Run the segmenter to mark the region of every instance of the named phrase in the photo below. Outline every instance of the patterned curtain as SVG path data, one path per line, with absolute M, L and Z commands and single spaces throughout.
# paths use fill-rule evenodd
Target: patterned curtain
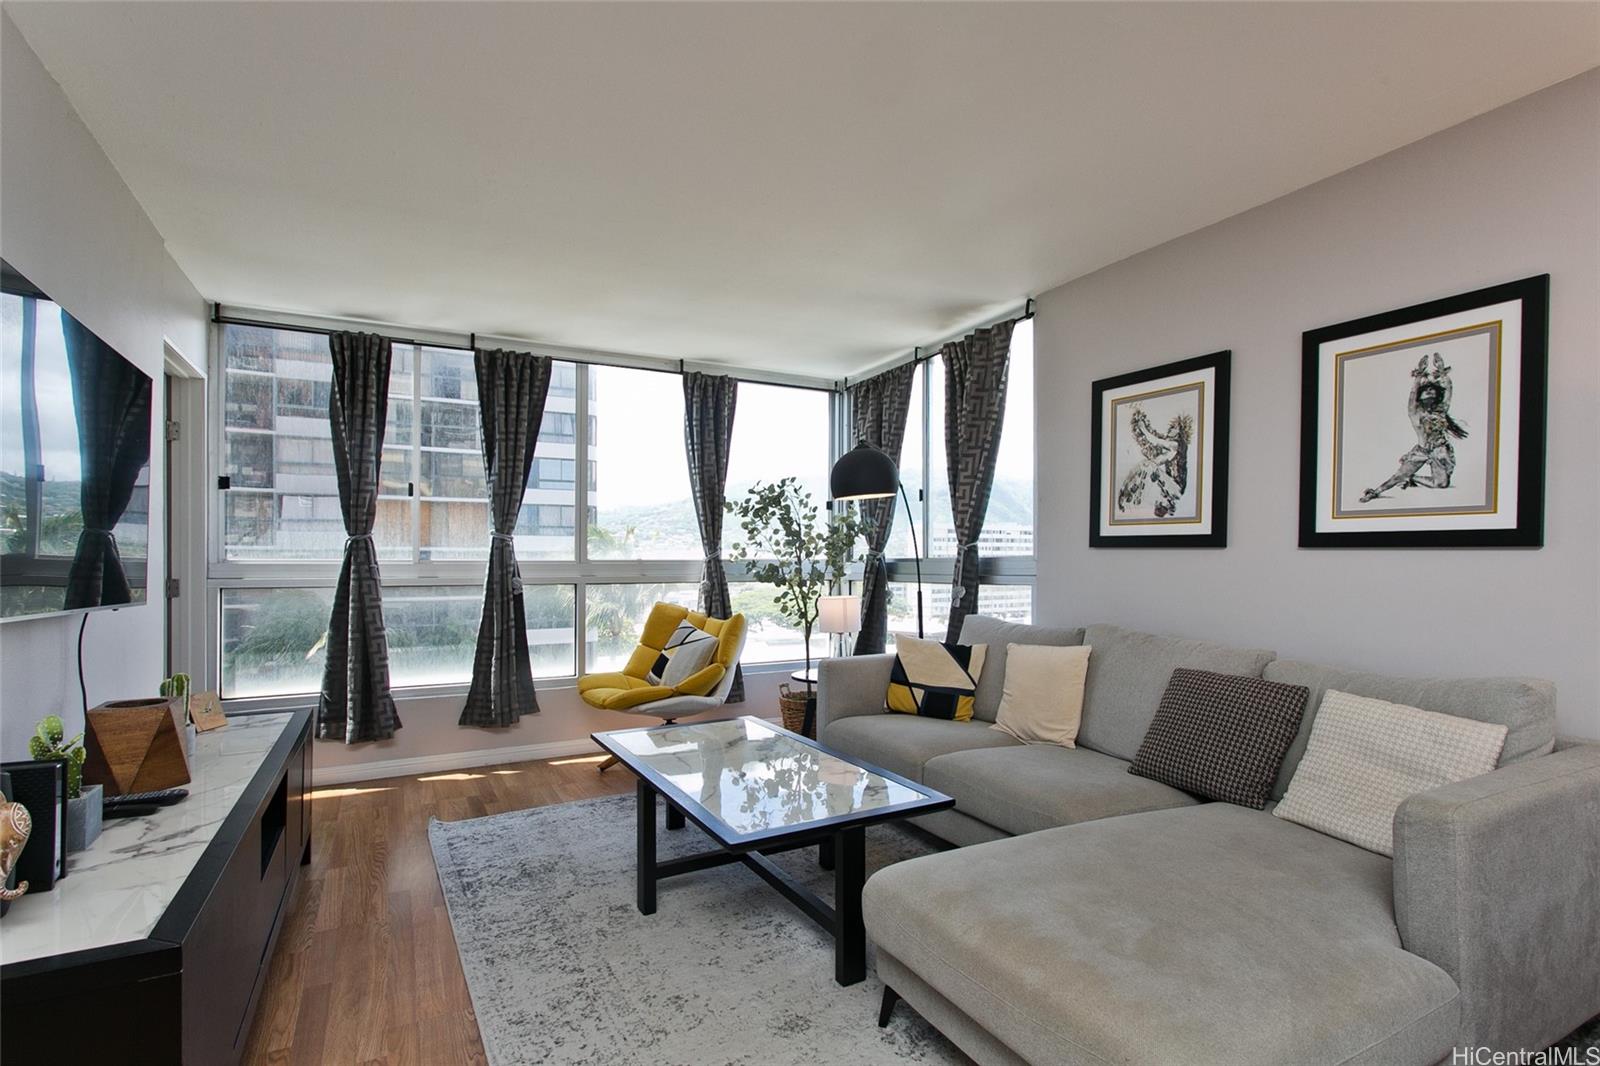
M 950 494 L 957 544 L 947 642 L 956 642 L 966 617 L 977 610 L 979 563 L 978 544 L 994 479 L 1005 408 L 1011 340 L 1015 319 L 978 331 L 941 349 L 946 371 L 945 432 Z
M 332 365 L 330 423 L 339 497 L 347 538 L 327 634 L 326 662 L 317 715 L 317 737 L 352 743 L 389 738 L 401 725 L 391 693 L 388 653 L 382 609 L 380 575 L 372 533 L 376 512 L 392 353 L 391 342 L 376 334 L 337 331 L 329 336 Z
M 910 397 L 919 364 L 912 361 L 848 387 L 854 441 L 864 441 L 886 453 L 899 465 L 908 416 Z M 887 637 L 888 571 L 883 556 L 895 515 L 897 496 L 861 501 L 857 504 L 861 518 L 867 525 L 868 552 L 863 577 L 861 627 L 853 650 L 856 655 L 883 653 Z
M 152 380 L 109 348 L 63 310 L 61 320 L 76 414 L 82 472 L 80 499 L 83 527 L 66 581 L 65 607 L 69 609 L 130 602 L 131 590 L 112 532 L 131 502 L 138 476 L 149 461 L 151 446 Z
M 686 453 L 693 497 L 705 558 L 699 593 L 699 609 L 714 618 L 728 618 L 732 613 L 729 586 L 721 553 L 726 479 L 737 398 L 737 380 L 732 377 L 689 372 L 683 374 Z M 743 702 L 742 670 L 737 669 L 727 702 Z
M 477 350 L 475 356 L 484 467 L 486 471 L 492 527 L 483 609 L 477 638 L 471 683 L 459 725 L 501 727 L 513 725 L 524 714 L 540 711 L 532 680 L 522 584 L 512 536 L 530 473 L 552 371 L 551 358 L 503 350 Z

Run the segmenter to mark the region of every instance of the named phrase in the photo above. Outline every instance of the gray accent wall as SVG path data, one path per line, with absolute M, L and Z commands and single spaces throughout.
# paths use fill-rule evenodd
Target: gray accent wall
M 154 426 L 165 418 L 162 378 L 166 341 L 196 368 L 206 366 L 206 305 L 166 250 L 165 243 L 61 91 L 5 13 L 0 15 L 0 255 L 154 380 Z M 149 603 L 89 615 L 84 648 L 87 695 L 91 706 L 109 699 L 153 695 L 164 673 L 164 530 L 162 504 L 166 472 L 160 433 L 152 434 Z M 41 716 L 61 713 L 70 736 L 83 728 L 75 660 L 79 617 L 10 621 L 0 627 L 0 758 L 26 758 L 27 738 Z
M 1391 673 L 1460 675 L 1527 674 L 1554 680 L 1563 731 L 1600 738 L 1600 69 L 1596 69 L 1235 217 L 1139 254 L 1041 295 L 1036 326 L 1037 447 L 1039 452 L 1037 621 L 1061 625 L 1101 621 L 1276 650 L 1282 655 Z M 1551 276 L 1550 395 L 1545 548 L 1537 550 L 1300 550 L 1297 546 L 1301 331 L 1547 271 Z M 1229 547 L 1215 550 L 1089 549 L 1090 384 L 1096 379 L 1220 349 L 1233 350 Z

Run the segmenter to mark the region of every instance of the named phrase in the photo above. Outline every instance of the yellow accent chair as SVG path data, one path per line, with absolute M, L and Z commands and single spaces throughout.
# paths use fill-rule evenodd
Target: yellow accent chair
M 622 671 L 584 675 L 577 684 L 582 700 L 597 708 L 660 718 L 665 723 L 723 706 L 731 689 L 746 636 L 746 619 L 737 612 L 727 619 L 718 619 L 673 604 L 657 602 L 649 613 L 639 642 Z M 654 683 L 648 678 L 678 626 L 686 621 L 718 640 L 711 662 L 673 687 Z M 602 771 L 618 761 L 611 756 L 599 767 Z

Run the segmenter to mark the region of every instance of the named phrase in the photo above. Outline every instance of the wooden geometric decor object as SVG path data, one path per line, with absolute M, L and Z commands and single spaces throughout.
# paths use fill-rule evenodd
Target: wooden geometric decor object
M 102 784 L 107 796 L 167 789 L 190 783 L 191 777 L 184 739 L 182 699 L 151 698 L 108 702 L 88 711 L 85 744 L 87 756 L 82 770 L 85 784 Z

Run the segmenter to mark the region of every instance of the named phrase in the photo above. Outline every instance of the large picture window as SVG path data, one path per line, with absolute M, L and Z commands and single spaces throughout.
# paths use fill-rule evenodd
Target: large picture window
M 534 459 L 514 533 L 522 577 L 534 677 L 548 680 L 623 667 L 655 602 L 696 606 L 703 554 L 687 473 L 681 376 L 670 370 L 558 360 L 554 365 Z M 216 497 L 210 585 L 215 639 L 212 682 L 230 699 L 312 696 L 320 686 L 331 596 L 345 541 L 328 419 L 332 364 L 325 334 L 286 327 L 220 324 L 213 380 L 215 468 L 229 480 Z M 380 552 L 393 684 L 397 688 L 465 685 L 470 677 L 489 543 L 489 518 L 473 353 L 448 345 L 395 342 L 375 538 Z M 892 574 L 891 630 L 914 629 L 910 529 L 915 520 L 923 548 L 928 631 L 942 634 L 949 598 L 949 558 L 954 548 L 943 464 L 943 372 L 933 359 L 916 376 L 901 466 L 912 513 L 899 512 L 887 552 Z M 985 564 L 980 609 L 1022 622 L 1032 616 L 1033 411 L 1031 322 L 1022 322 L 1013 337 L 1011 376 L 995 490 L 981 546 Z M 737 500 L 756 482 L 795 476 L 825 510 L 837 394 L 826 390 L 741 380 L 729 462 L 727 497 Z M 751 581 L 744 564 L 727 563 L 734 606 L 750 618 L 744 664 L 788 663 L 805 657 L 803 634 L 776 611 L 772 587 Z M 810 641 L 812 658 L 827 654 L 829 638 L 817 632 Z M 741 537 L 731 520 L 724 525 L 724 547 Z

